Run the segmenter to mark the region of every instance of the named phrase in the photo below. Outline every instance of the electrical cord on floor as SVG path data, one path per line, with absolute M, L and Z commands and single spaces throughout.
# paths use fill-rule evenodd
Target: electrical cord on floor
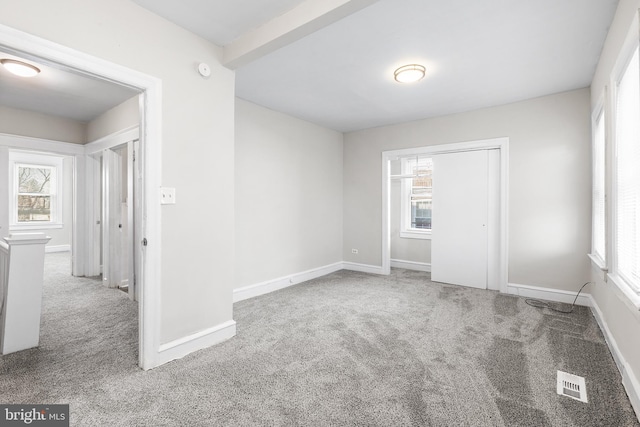
M 555 312 L 567 314 L 572 313 L 574 309 L 577 299 L 584 287 L 589 284 L 595 282 L 585 282 L 579 290 L 572 304 L 571 305 L 571 309 L 567 311 L 554 308 L 547 302 L 535 299 L 525 299 L 525 303 L 533 307 L 538 308 L 547 308 Z

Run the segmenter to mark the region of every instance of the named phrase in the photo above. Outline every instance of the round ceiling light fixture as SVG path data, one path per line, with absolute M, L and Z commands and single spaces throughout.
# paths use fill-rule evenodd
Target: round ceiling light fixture
M 399 68 L 394 71 L 394 78 L 397 82 L 404 83 L 409 83 L 418 81 L 424 78 L 426 70 L 424 66 L 417 64 L 408 64 L 410 65 L 405 65 Z
M 40 69 L 32 65 L 18 60 L 10 59 L 0 59 L 0 63 L 9 71 L 14 74 L 21 77 L 31 77 L 35 76 L 40 73 Z

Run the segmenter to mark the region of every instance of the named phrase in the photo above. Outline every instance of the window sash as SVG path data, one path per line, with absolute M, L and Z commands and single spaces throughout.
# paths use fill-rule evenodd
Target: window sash
M 34 223 L 52 223 L 56 222 L 56 205 L 57 169 L 55 166 L 18 163 L 14 163 L 15 177 L 15 205 L 13 214 L 15 219 L 15 223 L 22 225 Z M 44 185 L 42 191 L 35 192 L 31 191 L 20 191 L 23 183 L 20 182 L 21 169 L 49 170 L 49 181 L 47 185 Z M 32 208 L 27 208 L 21 200 L 31 199 Z
M 432 168 L 432 162 L 431 158 L 423 157 L 402 158 L 402 175 L 413 175 L 415 176 L 404 179 L 402 185 L 401 233 L 406 232 L 420 234 L 430 234 L 431 230 L 431 204 L 432 184 L 431 180 Z M 403 237 L 409 237 L 408 234 Z
M 614 227 L 615 245 L 615 273 L 637 293 L 640 293 L 640 179 L 640 142 L 640 61 L 638 47 L 617 84 L 616 115 L 614 186 L 615 196 L 615 220 Z
M 47 153 L 32 152 L 9 149 L 9 204 L 9 231 L 26 230 L 36 230 L 63 227 L 63 211 L 64 157 Z M 50 172 L 49 183 L 41 189 L 43 182 L 42 175 L 38 175 L 38 171 L 29 171 L 35 179 L 31 184 L 20 186 L 20 168 L 43 169 Z M 40 197 L 39 203 L 30 214 L 34 215 L 30 218 L 26 218 L 23 211 L 19 216 L 19 198 L 22 197 L 24 202 L 25 196 Z M 50 209 L 41 209 L 49 204 Z

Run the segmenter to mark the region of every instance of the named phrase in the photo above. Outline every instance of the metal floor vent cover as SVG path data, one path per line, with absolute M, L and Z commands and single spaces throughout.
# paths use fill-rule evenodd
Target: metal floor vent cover
M 557 394 L 569 397 L 576 400 L 586 403 L 588 404 L 585 378 L 561 371 L 557 371 Z

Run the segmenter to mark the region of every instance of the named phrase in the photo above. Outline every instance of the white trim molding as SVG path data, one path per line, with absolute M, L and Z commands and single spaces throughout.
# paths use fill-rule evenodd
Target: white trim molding
M 66 142 L 10 134 L 0 133 L 0 145 L 11 147 L 24 151 L 30 151 L 45 152 L 69 155 L 82 155 L 85 151 L 84 145 Z
M 239 288 L 233 290 L 233 301 L 234 303 L 272 292 L 302 283 L 343 269 L 343 262 L 336 263 L 313 269 L 262 282 L 255 284 Z
M 69 252 L 71 249 L 71 245 L 67 244 L 66 245 L 62 245 L 48 246 L 50 245 L 45 246 L 45 253 L 46 253 Z
M 527 298 L 532 298 L 555 302 L 571 304 L 574 300 L 578 291 L 569 291 L 556 289 L 519 284 L 509 283 L 507 287 L 507 293 Z M 591 307 L 591 295 L 583 292 L 581 292 L 576 301 L 576 305 Z
M 429 263 L 410 261 L 405 260 L 391 259 L 390 264 L 392 268 L 399 268 L 411 270 L 427 272 L 431 272 L 431 264 Z
M 607 344 L 613 356 L 615 362 L 620 372 L 622 378 L 622 382 L 637 417 L 640 421 L 640 382 L 623 355 L 605 320 L 602 312 L 595 299 L 590 294 L 591 306 L 591 310 L 605 338 Z
M 343 269 L 346 270 L 367 273 L 383 275 L 389 275 L 389 272 L 385 272 L 382 266 L 378 266 L 349 262 L 343 262 Z
M 98 152 L 125 144 L 131 141 L 139 139 L 140 132 L 138 124 L 133 126 L 126 128 L 103 137 L 97 140 L 88 143 L 84 145 L 86 155 L 90 155 Z
M 193 352 L 218 344 L 231 338 L 236 335 L 236 322 L 232 320 L 228 321 L 213 327 L 160 345 L 156 361 L 159 365 L 181 358 Z

